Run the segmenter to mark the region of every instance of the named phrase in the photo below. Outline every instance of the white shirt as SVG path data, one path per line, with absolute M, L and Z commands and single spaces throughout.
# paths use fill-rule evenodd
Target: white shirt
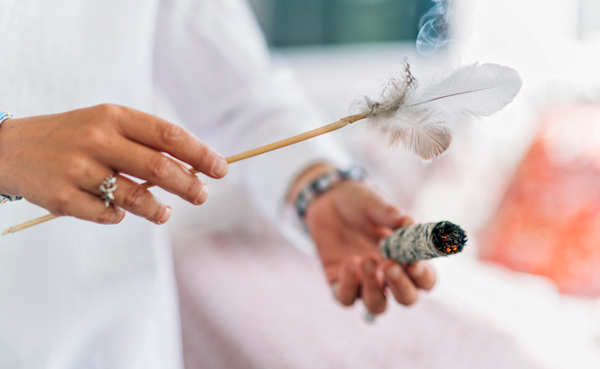
M 106 102 L 118 104 L 152 113 L 154 109 L 154 90 L 161 90 L 174 106 L 182 124 L 223 154 L 234 154 L 314 128 L 325 122 L 298 91 L 285 73 L 273 71 L 262 38 L 246 4 L 238 0 L 106 0 L 88 1 L 66 0 L 2 0 L 0 9 L 0 110 L 9 111 L 18 117 L 61 112 Z M 62 218 L 0 239 L 0 368 L 182 368 L 177 300 L 169 243 L 164 229 L 129 214 L 120 225 L 103 226 L 70 218 Z M 278 218 L 290 180 L 310 163 L 325 159 L 340 163 L 346 160 L 332 141 L 323 137 L 237 164 L 229 171 L 249 187 L 257 204 L 272 219 Z M 47 213 L 44 209 L 22 201 L 0 206 L 0 228 L 4 229 Z

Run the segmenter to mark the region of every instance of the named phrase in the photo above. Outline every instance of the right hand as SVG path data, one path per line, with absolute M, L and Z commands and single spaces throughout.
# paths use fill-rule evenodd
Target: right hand
M 171 208 L 162 202 L 143 186 L 124 176 L 118 176 L 114 201 L 106 208 L 99 186 L 107 176 L 122 173 L 149 181 L 197 206 L 204 203 L 208 196 L 208 187 L 196 176 L 191 174 L 179 163 L 163 154 L 167 153 L 210 177 L 221 178 L 227 174 L 228 166 L 224 158 L 213 149 L 184 129 L 154 116 L 121 106 L 104 104 L 64 113 L 7 120 L 0 127 L 0 193 L 23 196 L 30 202 L 45 208 L 57 216 L 71 216 L 103 224 L 117 224 L 125 217 L 125 210 L 157 224 L 164 224 L 171 217 Z

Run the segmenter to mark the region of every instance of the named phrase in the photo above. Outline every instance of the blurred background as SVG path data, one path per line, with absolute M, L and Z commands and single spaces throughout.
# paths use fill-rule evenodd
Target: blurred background
M 462 129 L 446 154 L 427 166 L 405 151 L 385 149 L 358 123 L 333 134 L 345 143 L 352 155 L 398 203 L 420 222 L 450 220 L 466 228 L 470 240 L 464 254 L 432 262 L 440 275 L 436 288 L 413 307 L 393 306 L 371 326 L 363 321 L 364 306 L 343 309 L 333 302 L 316 258 L 298 249 L 311 250 L 310 241 L 299 233 L 283 234 L 265 225 L 242 189 L 229 182 L 210 183 L 211 200 L 198 210 L 182 204 L 174 213 L 172 230 L 182 310 L 186 364 L 190 368 L 362 368 L 423 367 L 495 368 L 499 367 L 600 368 L 600 93 L 600 2 L 593 0 L 452 0 L 249 0 L 278 68 L 287 69 L 312 101 L 332 122 L 349 114 L 349 104 L 362 95 L 375 95 L 388 77 L 401 68 L 403 57 L 408 57 L 415 77 L 424 79 L 439 70 L 474 62 L 493 62 L 518 69 L 525 84 L 514 102 L 495 116 Z
M 375 1 L 353 0 L 308 0 L 304 1 L 282 0 L 249 0 L 264 33 L 268 44 L 275 48 L 294 46 L 350 44 L 391 41 L 415 41 L 418 34 L 420 18 L 435 4 L 430 0 L 381 0 Z

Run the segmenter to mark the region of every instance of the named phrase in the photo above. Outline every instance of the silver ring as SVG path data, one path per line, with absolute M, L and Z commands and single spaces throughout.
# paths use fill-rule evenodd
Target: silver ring
M 110 203 L 111 200 L 115 200 L 113 193 L 117 188 L 118 187 L 116 184 L 117 177 L 112 175 L 109 175 L 102 183 L 99 187 L 100 191 L 101 191 L 105 194 L 101 197 L 105 202 L 105 206 L 108 207 Z

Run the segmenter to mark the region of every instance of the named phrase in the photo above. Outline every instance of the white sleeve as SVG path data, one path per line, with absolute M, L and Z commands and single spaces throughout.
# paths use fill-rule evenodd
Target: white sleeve
M 161 0 L 157 22 L 155 53 L 155 77 L 157 85 L 166 95 L 186 127 L 225 156 L 235 154 L 307 131 L 328 123 L 308 101 L 287 73 L 274 70 L 262 35 L 247 4 L 241 0 Z M 237 163 L 229 169 L 235 171 L 249 188 L 256 204 L 272 220 L 280 219 L 286 193 L 292 179 L 313 162 L 327 161 L 339 166 L 347 166 L 350 161 L 345 151 L 330 137 L 323 136 Z

